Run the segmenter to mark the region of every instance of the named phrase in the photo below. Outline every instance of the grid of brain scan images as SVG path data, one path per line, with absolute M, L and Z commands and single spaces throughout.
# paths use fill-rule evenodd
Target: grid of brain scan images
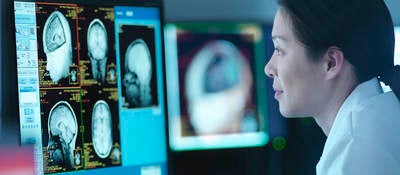
M 150 8 L 97 5 L 93 3 L 89 5 L 41 2 L 24 2 L 14 1 L 15 15 L 17 63 L 21 137 L 21 144 L 34 144 L 36 170 L 38 174 L 48 174 L 83 171 L 93 174 L 108 174 L 112 171 L 139 174 L 166 174 L 167 169 L 166 145 L 163 104 L 162 70 L 160 62 L 162 53 L 160 15 L 157 8 Z
M 115 70 L 116 66 L 115 51 L 113 46 L 114 40 L 113 30 L 114 10 L 110 7 L 96 7 L 71 5 L 65 4 L 61 6 L 52 4 L 36 3 L 37 36 L 43 40 L 38 40 L 39 79 L 42 129 L 44 133 L 42 140 L 43 147 L 44 173 L 60 172 L 71 170 L 88 169 L 101 167 L 116 166 L 121 164 L 121 154 L 119 130 L 119 121 L 116 76 Z

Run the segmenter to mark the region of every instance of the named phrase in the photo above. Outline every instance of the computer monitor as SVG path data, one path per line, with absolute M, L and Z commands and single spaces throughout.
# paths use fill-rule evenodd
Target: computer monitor
M 395 26 L 394 29 L 395 39 L 394 56 L 394 65 L 400 65 L 400 26 Z M 392 91 L 390 90 L 392 89 L 388 86 L 387 86 L 382 82 L 380 83 L 384 92 Z
M 265 64 L 265 52 L 262 27 L 253 23 L 217 23 L 193 22 L 191 23 L 171 23 L 166 25 L 165 30 L 167 96 L 168 110 L 169 140 L 170 148 L 175 151 L 200 150 L 211 149 L 234 148 L 262 146 L 268 142 L 268 118 L 266 92 L 266 78 L 263 72 L 263 68 Z
M 400 26 L 396 26 L 394 30 L 395 34 L 395 44 L 394 59 L 394 64 L 396 65 L 400 65 Z
M 14 4 L 16 63 L 18 88 L 20 132 L 21 144 L 34 144 L 36 169 L 37 173 L 52 174 L 62 173 L 73 174 L 142 174 L 163 175 L 167 174 L 167 156 L 163 78 L 162 5 L 160 1 L 83 1 L 73 0 L 61 2 L 47 0 L 35 1 L 15 0 Z

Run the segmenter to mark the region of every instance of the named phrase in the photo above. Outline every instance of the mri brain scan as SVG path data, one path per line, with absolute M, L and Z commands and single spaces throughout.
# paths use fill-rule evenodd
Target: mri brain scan
M 76 82 L 77 80 L 77 72 L 74 68 L 72 71 L 71 69 L 71 79 L 70 79 L 72 82 Z
M 152 68 L 151 57 L 149 49 L 146 43 L 141 39 L 137 39 L 130 44 L 126 51 L 125 56 L 125 72 L 123 80 L 123 84 L 125 88 L 126 99 L 130 106 L 138 107 L 147 106 L 152 104 L 151 86 Z
M 88 54 L 90 58 L 92 69 L 92 73 L 95 80 L 103 82 L 105 81 L 106 73 L 107 54 L 108 50 L 108 45 L 107 32 L 105 27 L 103 23 L 99 19 L 95 19 L 90 23 L 87 34 Z
M 95 104 L 93 108 L 92 117 L 92 141 L 95 152 L 100 158 L 105 158 L 110 154 L 112 146 L 113 141 L 112 134 L 112 118 L 109 106 L 105 101 L 101 100 L 100 100 L 95 103 Z
M 50 77 L 52 81 L 57 83 L 61 79 L 67 77 L 69 72 L 69 67 L 72 63 L 72 53 L 71 32 L 70 27 L 67 20 L 63 14 L 58 11 L 54 11 L 47 19 L 44 26 L 43 33 L 43 45 L 44 51 L 46 55 L 46 62 L 47 60 L 46 70 L 49 71 Z
M 207 44 L 198 51 L 195 55 L 187 70 L 185 79 L 186 97 L 188 101 L 188 112 L 190 117 L 190 121 L 197 134 L 213 134 L 231 132 L 237 126 L 241 124 L 246 103 L 252 84 L 251 68 L 248 62 L 236 46 L 230 42 L 223 40 L 217 40 Z
M 74 154 L 75 144 L 78 132 L 77 120 L 72 108 L 68 102 L 64 101 L 60 101 L 53 106 L 51 110 L 49 115 L 48 122 L 49 142 L 47 148 L 49 153 L 49 157 L 52 161 L 49 162 L 53 165 L 57 165 L 71 169 L 74 164 Z

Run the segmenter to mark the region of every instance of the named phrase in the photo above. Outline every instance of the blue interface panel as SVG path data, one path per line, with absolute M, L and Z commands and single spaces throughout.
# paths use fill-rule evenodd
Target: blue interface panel
M 102 6 L 94 4 L 35 2 L 14 1 L 16 51 L 21 143 L 34 145 L 35 162 L 37 174 L 110 174 L 167 175 L 167 166 L 163 80 L 162 59 L 161 16 L 159 7 L 145 6 Z

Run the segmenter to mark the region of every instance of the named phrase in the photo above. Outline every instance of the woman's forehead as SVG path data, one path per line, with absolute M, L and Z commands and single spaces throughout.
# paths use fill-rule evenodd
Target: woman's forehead
M 273 41 L 286 42 L 291 41 L 293 37 L 292 30 L 288 16 L 283 14 L 284 13 L 281 8 L 276 14 L 275 17 L 272 31 L 271 36 L 272 34 L 272 39 Z

